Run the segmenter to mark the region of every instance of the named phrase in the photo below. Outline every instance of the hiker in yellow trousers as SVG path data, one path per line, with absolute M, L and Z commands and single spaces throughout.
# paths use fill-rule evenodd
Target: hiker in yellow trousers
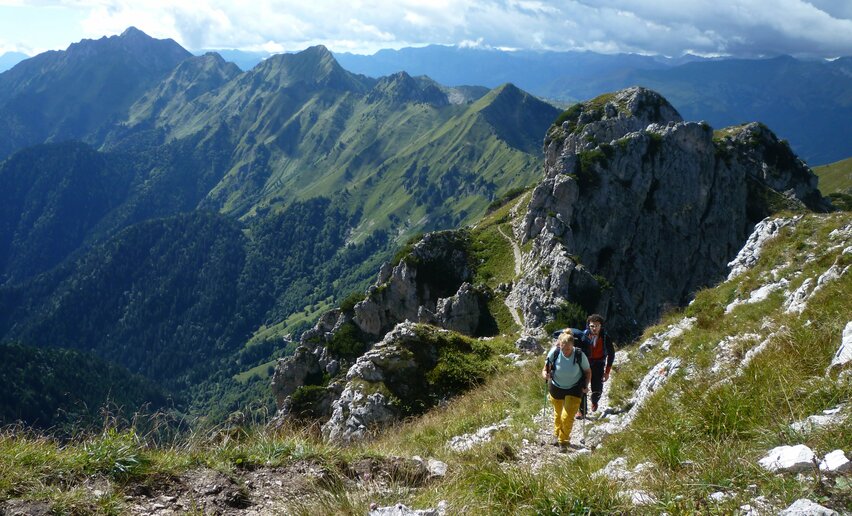
M 588 392 L 588 388 L 591 377 L 591 371 L 588 359 L 582 351 L 574 346 L 574 337 L 570 331 L 565 331 L 558 336 L 555 348 L 549 352 L 541 375 L 549 384 L 549 399 L 554 408 L 554 424 L 555 438 L 553 444 L 566 449 L 570 444 L 570 435 L 573 427 L 575 414 L 580 406 L 582 396 Z

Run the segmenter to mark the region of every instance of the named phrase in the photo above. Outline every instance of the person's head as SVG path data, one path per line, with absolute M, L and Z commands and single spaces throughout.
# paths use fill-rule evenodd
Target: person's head
M 592 334 L 598 334 L 602 330 L 604 322 L 604 318 L 598 314 L 593 314 L 587 317 L 587 324 Z
M 564 355 L 569 355 L 573 353 L 574 343 L 574 339 L 573 334 L 569 331 L 563 331 L 557 339 L 557 345 L 561 350 Z

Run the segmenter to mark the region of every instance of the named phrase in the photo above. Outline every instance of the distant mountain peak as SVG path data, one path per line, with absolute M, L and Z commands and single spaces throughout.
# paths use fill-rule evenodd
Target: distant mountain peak
M 428 78 L 416 79 L 403 70 L 388 76 L 381 78 L 369 94 L 367 100 L 372 103 L 385 99 L 389 100 L 393 103 L 401 103 L 405 102 L 424 103 L 436 106 L 443 106 L 449 104 L 448 96 L 432 81 Z
M 135 38 L 142 37 L 150 39 L 154 39 L 148 35 L 134 26 L 130 26 L 122 32 L 119 37 L 124 38 Z
M 261 74 L 267 81 L 280 87 L 286 87 L 300 82 L 340 90 L 364 91 L 366 87 L 355 75 L 343 69 L 328 49 L 322 45 L 317 45 L 294 54 L 278 54 L 267 59 L 251 71 Z

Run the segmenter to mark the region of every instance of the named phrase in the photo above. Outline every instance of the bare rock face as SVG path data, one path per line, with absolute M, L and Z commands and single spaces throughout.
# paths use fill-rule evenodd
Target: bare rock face
M 417 395 L 416 390 L 424 387 L 416 380 L 431 366 L 416 358 L 410 347 L 420 345 L 413 323 L 402 323 L 386 335 L 384 339 L 357 360 L 347 373 L 346 378 L 347 383 L 341 395 L 333 404 L 331 417 L 322 427 L 323 437 L 329 441 L 346 443 L 366 437 L 371 428 L 398 420 L 404 414 L 399 405 L 399 396 Z M 437 360 L 436 353 L 427 351 L 427 355 Z
M 777 208 L 825 210 L 831 208 L 816 188 L 816 176 L 766 127 L 757 123 L 715 131 L 706 123 L 684 122 L 664 98 L 644 88 L 631 88 L 575 106 L 562 115 L 562 125 L 551 127 L 545 140 L 545 178 L 533 191 L 528 211 L 515 233 L 523 241 L 534 241 L 529 261 L 534 264 L 516 286 L 514 304 L 523 310 L 527 327 L 539 325 L 556 304 L 569 301 L 606 315 L 610 332 L 632 337 L 643 324 L 654 320 L 667 305 L 684 305 L 697 289 L 724 278 L 728 263 L 736 256 L 755 224 Z
M 480 322 L 480 317 L 482 312 L 481 301 L 484 295 L 469 283 L 464 282 L 456 294 L 448 298 L 442 298 L 438 300 L 434 320 L 435 324 L 446 329 L 469 335 L 475 334 Z
M 455 295 L 462 284 L 472 280 L 472 272 L 468 264 L 468 257 L 465 247 L 466 235 L 462 232 L 447 231 L 427 234 L 389 274 L 384 269 L 378 283 L 370 288 L 366 299 L 355 305 L 354 321 L 363 332 L 378 339 L 398 323 L 405 321 L 419 321 L 422 311 L 433 314 L 437 311 L 439 299 Z M 456 318 L 449 314 L 450 319 Z M 443 307 L 442 312 L 448 311 Z
M 317 357 L 304 346 L 299 346 L 293 355 L 284 359 L 279 359 L 272 380 L 272 390 L 278 406 L 282 405 L 287 397 L 291 395 L 298 387 L 315 382 L 322 377 L 322 371 Z

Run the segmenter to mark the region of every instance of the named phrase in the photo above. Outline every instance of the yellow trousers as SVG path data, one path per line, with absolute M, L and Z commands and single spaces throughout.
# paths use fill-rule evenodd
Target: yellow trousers
M 556 437 L 561 444 L 569 444 L 570 437 L 574 422 L 575 415 L 580 406 L 581 400 L 579 397 L 571 396 L 567 396 L 563 399 L 559 399 L 549 396 L 550 401 L 554 408 L 555 413 L 554 420 L 554 428 Z

